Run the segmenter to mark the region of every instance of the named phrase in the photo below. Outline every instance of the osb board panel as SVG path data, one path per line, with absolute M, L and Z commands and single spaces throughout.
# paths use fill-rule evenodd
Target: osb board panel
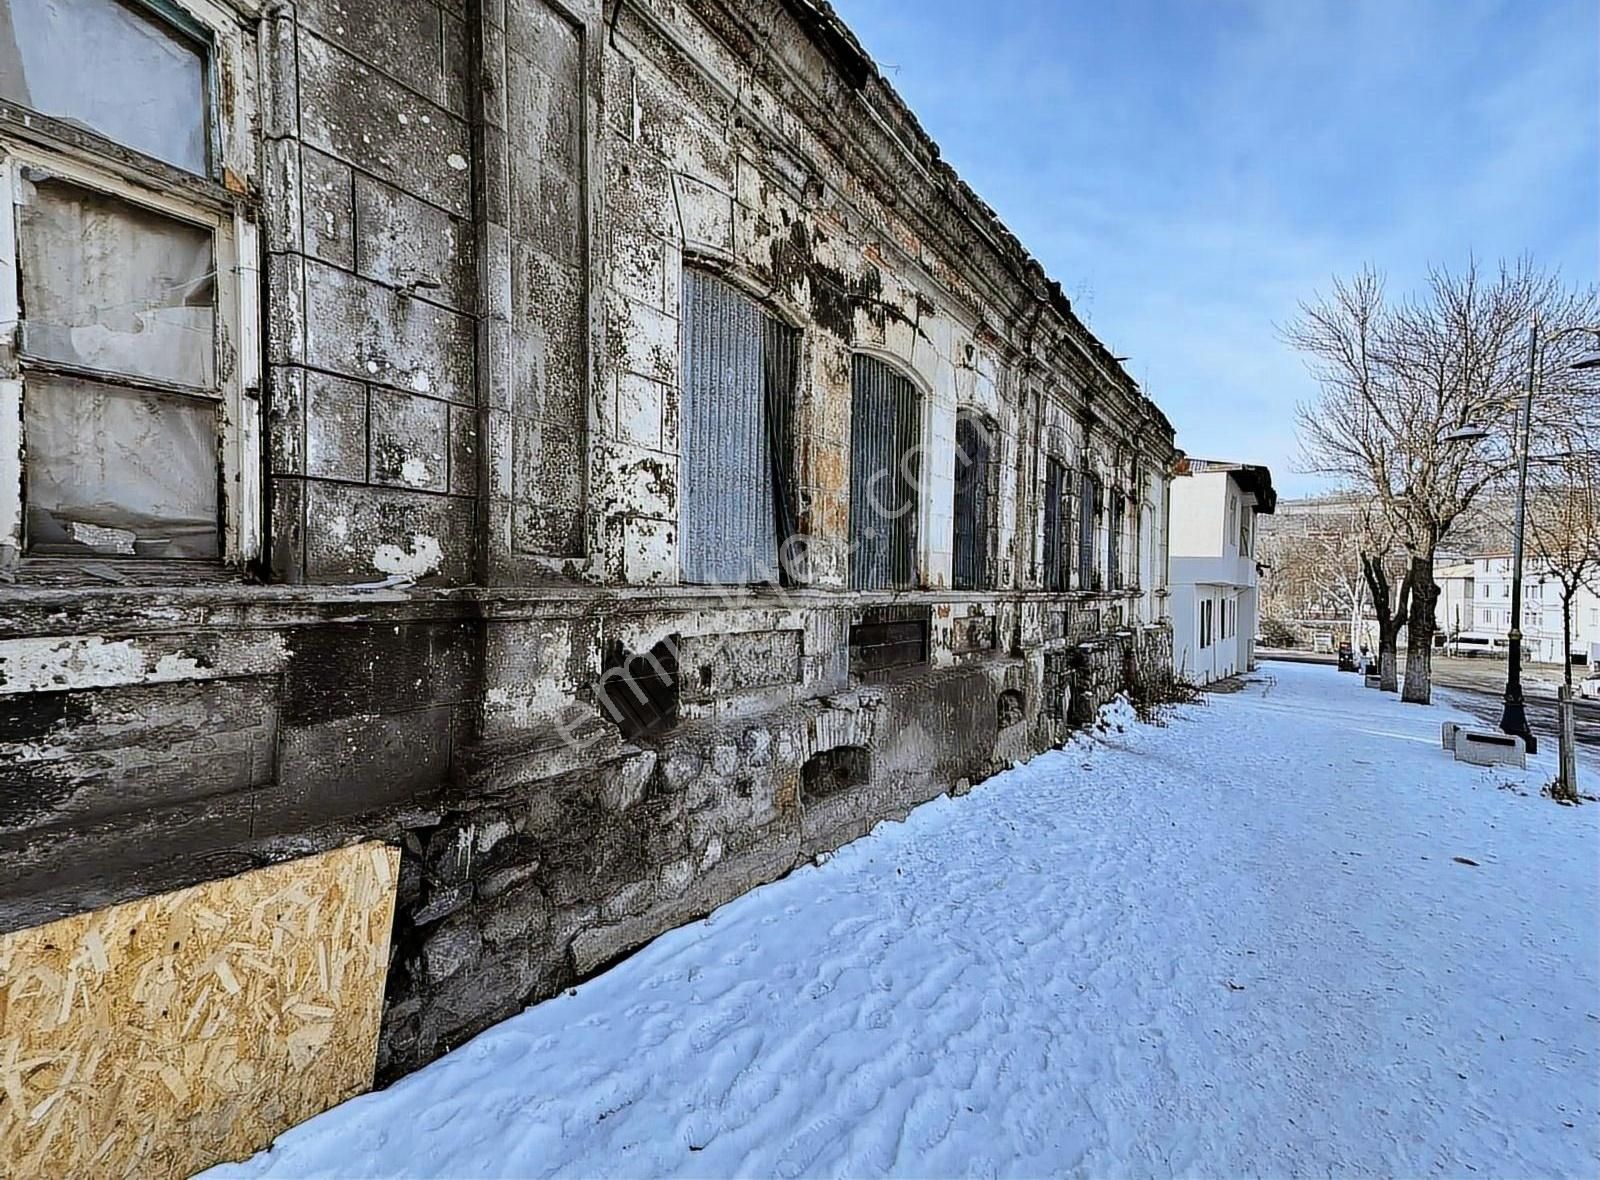
M 398 850 L 369 842 L 0 936 L 0 1177 L 178 1177 L 261 1149 L 281 1131 L 370 1087 L 374 1069 L 398 870 Z

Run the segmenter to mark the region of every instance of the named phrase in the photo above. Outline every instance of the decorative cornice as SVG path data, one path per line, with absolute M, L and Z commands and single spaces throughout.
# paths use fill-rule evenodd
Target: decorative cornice
M 1172 438 L 1171 423 L 1077 315 L 1064 292 L 993 211 L 959 176 L 827 0 L 684 0 L 685 7 L 723 41 L 868 191 L 943 254 L 944 260 L 1003 316 L 998 324 L 975 307 L 980 325 L 1010 346 L 1008 350 L 1025 369 L 1039 364 L 1058 371 L 1079 389 L 1096 388 L 1098 415 L 1129 432 L 1144 425 Z M 736 95 L 739 113 L 794 156 L 803 153 Z M 620 0 L 658 31 L 670 36 L 671 31 L 646 0 Z M 803 51 L 814 53 L 823 67 L 819 93 L 817 62 L 804 59 Z M 780 35 L 786 22 L 794 36 Z

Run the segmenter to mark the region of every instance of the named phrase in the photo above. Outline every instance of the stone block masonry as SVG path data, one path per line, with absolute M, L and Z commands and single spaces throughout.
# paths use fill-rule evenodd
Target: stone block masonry
M 1132 571 L 1165 569 L 1165 486 L 1176 452 L 1171 428 L 1020 245 L 953 173 L 855 40 L 819 0 L 410 0 L 302 0 L 264 5 L 178 0 L 238 49 L 237 132 L 248 145 L 226 194 L 259 243 L 260 313 L 260 431 L 241 473 L 260 555 L 231 565 L 27 558 L 0 583 L 0 933 L 374 839 L 401 851 L 377 1077 L 397 1077 L 656 936 L 928 799 L 1060 741 L 1147 664 L 1171 668 L 1160 576 L 1138 585 Z M 770 581 L 728 588 L 687 581 L 685 489 L 734 456 L 684 441 L 685 400 L 709 388 L 685 372 L 704 355 L 738 356 L 751 385 L 721 391 L 755 429 L 727 494 L 766 493 L 728 518 L 773 528 Z M 892 584 L 849 590 L 863 535 L 849 498 L 869 437 L 915 442 L 893 486 L 907 514 Z M 984 429 L 980 520 L 957 521 L 957 418 Z M 853 374 L 882 366 L 893 374 L 901 419 L 865 421 Z M 699 321 L 685 314 L 684 273 L 713 277 L 738 315 Z M 1046 584 L 1046 520 L 1063 558 Z M 1150 527 L 1119 529 L 1109 503 Z M 728 338 L 736 322 L 768 335 Z

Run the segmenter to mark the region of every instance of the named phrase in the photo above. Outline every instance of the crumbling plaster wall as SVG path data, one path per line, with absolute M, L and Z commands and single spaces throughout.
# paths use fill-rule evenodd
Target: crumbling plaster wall
M 1076 683 L 1080 709 L 1118 687 L 1136 622 L 1157 618 L 1153 599 L 1039 593 L 1040 496 L 1047 449 L 1121 487 L 1139 455 L 1154 499 L 1173 453 L 1171 432 L 1018 249 L 1008 246 L 875 80 L 802 29 L 788 0 L 482 0 L 298 0 L 269 7 L 257 29 L 262 65 L 260 215 L 265 246 L 271 581 L 176 587 L 0 590 L 0 929 L 374 836 L 404 847 L 380 1070 L 398 1075 L 657 934 L 926 799 L 1063 739 L 1072 718 L 1043 698 Z M 724 594 L 677 584 L 679 319 L 683 267 L 713 268 L 801 333 L 794 444 L 809 565 L 799 587 Z M 921 592 L 847 595 L 851 353 L 886 357 L 925 395 L 918 557 Z M 995 426 L 994 590 L 951 592 L 954 422 L 965 407 Z M 608 651 L 643 652 L 670 638 L 682 656 L 677 724 L 643 742 L 626 741 L 592 696 Z M 867 684 L 850 676 L 849 630 L 866 602 L 926 604 L 928 663 Z M 860 782 L 805 775 L 819 754 L 859 749 Z
M 267 300 L 268 456 L 272 574 L 283 582 L 361 582 L 396 576 L 465 584 L 475 578 L 479 473 L 474 319 L 477 297 L 466 29 L 459 5 L 428 0 L 301 0 L 272 6 L 258 31 L 263 67 L 262 184 Z

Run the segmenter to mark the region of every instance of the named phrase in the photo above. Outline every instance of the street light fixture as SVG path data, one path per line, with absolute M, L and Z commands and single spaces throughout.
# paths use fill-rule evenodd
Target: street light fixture
M 1440 436 L 1438 442 L 1443 443 L 1470 442 L 1480 441 L 1490 436 L 1489 430 L 1480 426 L 1469 424 Z
M 1526 719 L 1521 678 L 1521 609 L 1527 481 L 1532 405 L 1540 359 L 1539 321 L 1536 315 L 1530 322 L 1528 368 L 1517 440 L 1518 466 L 1518 489 L 1515 517 L 1512 582 L 1511 627 L 1508 633 L 1508 673 L 1500 728 L 1505 734 L 1522 736 L 1527 754 L 1535 754 L 1538 746 Z M 1577 333 L 1600 334 L 1600 326 L 1572 326 L 1551 332 L 1543 342 L 1545 347 L 1562 337 Z M 1600 368 L 1600 356 L 1591 356 L 1573 364 L 1574 369 Z

